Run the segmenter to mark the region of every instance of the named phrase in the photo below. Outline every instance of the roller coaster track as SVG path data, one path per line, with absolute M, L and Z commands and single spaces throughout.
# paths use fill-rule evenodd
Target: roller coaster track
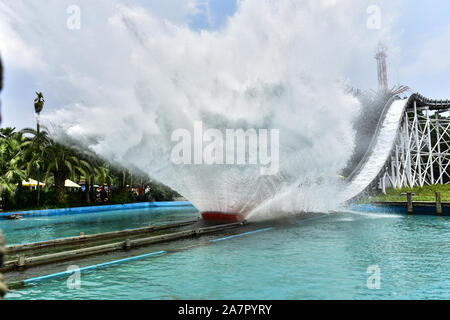
M 417 93 L 413 93 L 408 100 L 408 108 L 413 108 L 414 101 L 415 103 L 416 101 L 417 108 L 427 108 L 430 110 L 437 110 L 441 111 L 442 110 L 444 111 L 449 109 L 450 107 L 450 100 L 435 100 L 427 98 Z
M 402 99 L 394 95 L 385 105 L 381 114 L 376 130 L 364 156 L 354 170 L 346 179 L 346 185 L 342 194 L 343 201 L 351 201 L 382 182 L 384 190 L 386 177 L 390 178 L 390 186 L 413 186 L 417 185 L 441 183 L 448 169 L 450 170 L 450 159 L 445 157 L 450 154 L 450 148 L 441 151 L 441 145 L 449 147 L 447 142 L 438 139 L 435 146 L 431 145 L 430 132 L 430 124 L 439 125 L 439 121 L 443 121 L 443 128 L 435 130 L 445 134 L 450 133 L 450 129 L 447 124 L 448 120 L 441 120 L 436 116 L 436 121 L 431 121 L 428 111 L 422 123 L 427 124 L 427 128 L 420 126 L 418 110 L 432 110 L 436 114 L 450 110 L 450 100 L 437 100 L 429 99 L 415 92 L 408 99 Z M 432 177 L 437 165 L 441 174 L 440 179 L 427 178 L 421 169 L 428 170 Z M 413 117 L 408 117 L 408 113 L 414 113 Z M 424 155 L 423 149 L 429 153 Z M 424 165 L 425 159 L 428 165 Z

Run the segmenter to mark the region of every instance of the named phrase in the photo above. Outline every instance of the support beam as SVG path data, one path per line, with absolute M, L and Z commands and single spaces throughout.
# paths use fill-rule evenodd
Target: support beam
M 436 211 L 437 215 L 441 216 L 442 214 L 442 207 L 441 198 L 441 194 L 440 192 L 436 192 L 435 194 L 436 200 Z
M 431 123 L 429 115 L 429 110 L 425 113 L 427 114 L 426 118 L 427 118 L 426 124 L 427 132 L 428 154 L 428 164 L 430 175 L 430 180 L 431 186 L 435 184 L 434 176 L 433 163 L 433 149 L 431 138 L 431 131 L 430 126 L 431 128 Z
M 390 182 L 393 188 L 408 187 L 412 188 L 419 186 L 441 184 L 450 184 L 450 116 L 445 112 L 449 112 L 450 100 L 435 100 L 427 99 L 417 94 L 413 94 L 410 98 L 408 105 L 401 122 L 401 126 L 384 170 L 380 172 L 379 189 L 383 190 L 387 187 L 383 184 L 383 178 Z M 429 112 L 435 112 L 434 116 Z
M 408 214 L 411 215 L 413 214 L 413 207 L 412 198 L 412 194 L 413 193 L 409 192 L 407 194 L 407 200 Z
M 437 157 L 439 169 L 439 179 L 438 179 L 440 184 L 443 184 L 443 171 L 442 161 L 441 148 L 440 143 L 441 145 L 441 137 L 439 119 L 439 114 L 440 113 L 436 112 L 435 117 L 435 123 L 436 131 L 437 143 L 436 141 L 437 147 Z
M 415 144 L 416 160 L 416 165 L 418 173 L 420 187 L 424 187 L 424 183 L 422 173 L 421 149 L 421 147 L 419 137 L 419 123 L 417 111 L 417 103 L 418 102 L 414 101 L 414 120 L 415 138 L 416 146 Z

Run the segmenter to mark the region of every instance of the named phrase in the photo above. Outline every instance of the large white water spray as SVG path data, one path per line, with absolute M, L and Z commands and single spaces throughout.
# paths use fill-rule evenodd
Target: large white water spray
M 343 81 L 353 67 L 356 58 L 369 59 L 362 52 L 369 54 L 379 39 L 367 36 L 365 25 L 367 3 L 350 1 L 313 0 L 295 1 L 244 0 L 238 2 L 238 10 L 219 31 L 194 30 L 185 24 L 163 19 L 144 6 L 126 5 L 121 1 L 79 1 L 83 19 L 79 30 L 67 30 L 65 9 L 71 2 L 50 0 L 43 9 L 32 1 L 19 0 L 12 3 L 0 0 L 0 40 L 14 39 L 4 49 L 6 62 L 10 60 L 18 67 L 31 70 L 39 76 L 40 90 L 51 94 L 47 100 L 61 103 L 64 107 L 54 109 L 43 116 L 51 128 L 58 128 L 106 158 L 126 165 L 132 164 L 177 191 L 192 202 L 200 211 L 231 212 L 254 216 L 284 212 L 325 211 L 335 208 L 338 203 L 334 196 L 339 186 L 338 172 L 344 167 L 352 152 L 353 142 L 352 120 L 359 107 L 357 100 L 344 92 Z M 227 129 L 278 129 L 280 133 L 280 165 L 277 175 L 262 176 L 258 165 L 176 165 L 170 159 L 174 143 L 171 138 L 174 131 L 181 128 L 193 131 L 194 121 L 201 121 L 205 129 L 216 129 L 223 132 Z M 61 17 L 55 15 L 55 10 L 61 11 Z

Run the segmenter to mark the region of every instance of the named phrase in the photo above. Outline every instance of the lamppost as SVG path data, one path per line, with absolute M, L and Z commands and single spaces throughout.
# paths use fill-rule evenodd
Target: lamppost
M 3 265 L 4 259 L 6 252 L 5 240 L 1 231 L 0 229 L 0 267 L 4 266 Z M 5 284 L 3 282 L 3 276 L 4 275 L 0 274 L 0 300 L 5 296 L 7 292 L 7 288 Z M 0 93 L 1 93 L 3 86 L 3 68 L 2 63 L 0 57 Z M 0 125 L 1 123 L 1 113 L 0 115 Z

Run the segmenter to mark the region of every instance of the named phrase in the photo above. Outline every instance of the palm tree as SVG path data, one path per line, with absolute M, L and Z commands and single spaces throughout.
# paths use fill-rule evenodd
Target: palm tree
M 34 103 L 35 112 L 37 115 L 41 115 L 40 114 L 43 109 L 45 101 L 43 96 L 42 92 L 36 92 L 37 97 L 35 98 Z
M 16 184 L 21 186 L 22 180 L 26 178 L 26 173 L 24 169 L 25 165 L 23 154 L 24 152 L 24 147 L 27 142 L 27 138 L 25 138 L 21 132 L 15 132 L 13 128 L 0 129 L 1 140 L 0 149 L 0 166 L 4 187 L 7 183 Z M 7 189 L 13 190 L 15 188 L 8 187 Z
M 22 144 L 24 149 L 23 156 L 26 160 L 27 166 L 27 171 L 28 175 L 36 178 L 37 182 L 37 206 L 41 205 L 40 204 L 40 192 L 41 188 L 40 183 L 43 182 L 43 173 L 45 172 L 46 164 L 46 158 L 45 151 L 48 146 L 51 145 L 52 141 L 49 137 L 47 131 L 38 132 L 31 128 L 26 128 L 21 131 L 24 134 L 29 134 L 33 136 L 32 138 Z
M 95 175 L 95 167 L 89 160 L 79 159 L 78 161 L 78 165 L 76 166 L 76 170 L 84 177 L 86 190 L 85 189 L 86 199 L 86 203 L 89 204 L 91 203 L 90 192 L 92 184 L 93 186 L 93 182 Z
M 98 165 L 100 166 L 95 167 L 95 173 L 97 181 L 101 184 L 105 184 L 105 183 L 109 185 L 114 183 L 114 176 L 112 175 L 110 167 L 108 163 L 104 163 L 103 165 Z
M 36 97 L 34 101 L 34 107 L 36 115 L 37 128 L 36 132 L 38 137 L 40 136 L 40 124 L 39 122 L 40 114 L 42 111 L 44 106 L 45 100 L 43 95 L 42 92 L 36 92 Z M 41 167 L 40 163 L 39 163 L 41 160 L 37 158 L 34 159 L 38 161 L 34 163 L 34 165 L 38 178 L 37 188 L 38 192 L 37 200 L 37 204 L 39 207 L 40 197 L 40 181 L 39 177 L 41 176 L 40 166 Z M 40 139 L 35 139 L 36 147 L 36 151 L 40 150 Z M 39 151 L 37 155 L 41 154 L 40 153 Z
M 71 149 L 57 142 L 53 142 L 44 149 L 44 154 L 46 161 L 47 168 L 46 171 L 46 180 L 50 174 L 54 177 L 55 190 L 57 194 L 57 199 L 60 204 L 65 204 L 65 181 L 76 173 L 77 167 L 80 161 L 75 152 Z
M 78 160 L 76 164 L 73 166 L 74 172 L 79 174 L 84 178 L 86 190 L 85 189 L 86 199 L 86 203 L 89 204 L 91 203 L 91 195 L 93 188 L 95 182 L 100 175 L 106 178 L 105 174 L 99 171 L 100 164 L 100 160 L 96 154 L 90 151 L 83 148 L 82 146 L 78 145 L 73 140 L 71 148 Z
M 1 184 L 2 188 L 4 188 L 12 195 L 14 195 L 17 190 L 21 187 L 22 183 L 22 181 L 26 179 L 27 175 L 26 170 L 22 169 L 18 167 L 16 161 L 15 163 L 10 165 L 7 170 L 0 179 L 1 179 Z
M 21 188 L 23 179 L 26 179 L 26 172 L 24 169 L 25 164 L 23 160 L 23 145 L 27 139 L 20 133 L 16 133 L 14 128 L 6 128 L 0 130 L 0 188 L 4 197 L 14 196 L 17 190 Z
M 13 128 L 10 127 L 6 128 L 0 128 L 0 138 L 5 139 L 12 138 L 14 136 L 16 128 Z

